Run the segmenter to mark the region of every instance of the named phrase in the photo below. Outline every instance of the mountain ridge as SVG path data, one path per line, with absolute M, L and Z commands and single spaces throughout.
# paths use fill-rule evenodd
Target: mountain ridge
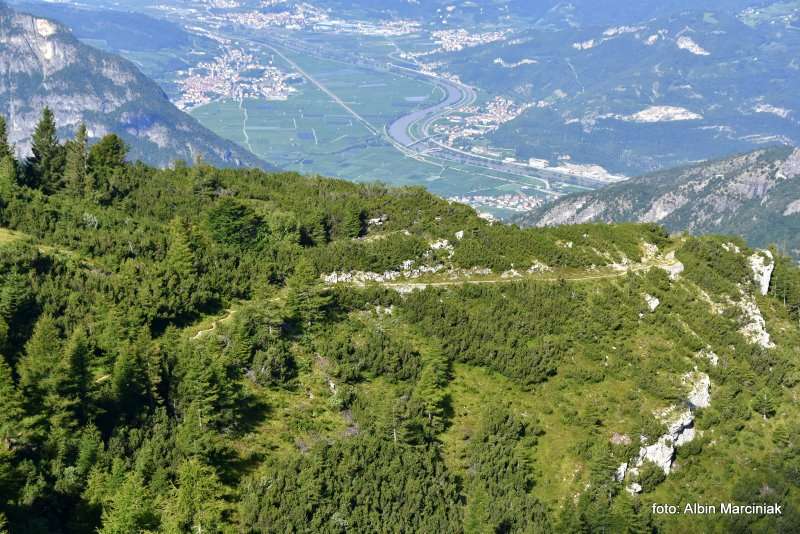
M 800 269 L 782 254 L 750 248 L 735 237 L 670 235 L 656 224 L 591 224 L 536 229 L 488 222 L 467 206 L 446 201 L 418 187 L 394 188 L 293 174 L 194 166 L 165 169 L 125 161 L 118 146 L 67 144 L 69 161 L 87 160 L 85 169 L 59 164 L 58 141 L 38 135 L 41 160 L 0 165 L 0 407 L 0 530 L 37 533 L 100 532 L 541 532 L 792 532 L 800 513 L 797 397 L 800 390 Z M 689 492 L 697 502 L 774 503 L 786 510 L 782 516 L 668 515 L 651 512 L 653 504 L 676 502 Z
M 782 245 L 794 256 L 800 255 L 800 242 L 797 237 L 800 223 L 800 150 L 789 146 L 758 150 L 722 159 L 649 174 L 591 192 L 568 195 L 517 218 L 516 222 L 529 226 L 549 226 L 590 222 L 649 222 L 661 224 L 673 231 L 687 231 L 694 234 L 709 233 L 740 234 L 754 246 Z
M 162 167 L 179 160 L 191 162 L 200 157 L 212 164 L 231 167 L 252 166 L 266 168 L 270 166 L 231 141 L 224 140 L 172 105 L 161 88 L 125 59 L 93 48 L 77 40 L 65 26 L 49 19 L 18 12 L 4 4 L 0 4 L 0 73 L 4 74 L 0 87 L 0 107 L 9 118 L 9 138 L 17 147 L 18 155 L 26 156 L 30 147 L 31 126 L 46 105 L 52 109 L 61 127 L 59 133 L 69 137 L 80 122 L 86 122 L 91 138 L 99 138 L 108 133 L 116 133 L 131 146 L 131 157 Z

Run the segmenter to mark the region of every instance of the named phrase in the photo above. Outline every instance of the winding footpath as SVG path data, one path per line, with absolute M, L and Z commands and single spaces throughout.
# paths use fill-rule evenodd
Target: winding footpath
M 605 272 L 589 274 L 585 273 L 553 275 L 545 276 L 527 274 L 523 275 L 484 279 L 475 279 L 463 278 L 452 280 L 424 282 L 406 281 L 372 281 L 366 282 L 362 281 L 338 282 L 353 285 L 365 285 L 372 283 L 401 292 L 409 292 L 415 290 L 422 290 L 428 287 L 448 287 L 464 285 L 482 285 L 505 284 L 525 281 L 552 282 L 567 281 L 577 282 L 586 281 L 613 279 L 622 277 L 632 273 L 647 271 L 653 268 L 661 268 L 671 272 L 676 266 L 681 265 L 677 260 L 673 261 L 658 260 L 642 262 L 626 265 L 624 269 L 618 269 L 611 272 Z
M 226 314 L 222 317 L 213 321 L 212 325 L 208 328 L 203 330 L 198 331 L 191 339 L 196 340 L 201 338 L 215 331 L 220 323 L 224 322 L 232 318 L 235 314 L 237 310 L 231 309 L 227 309 Z

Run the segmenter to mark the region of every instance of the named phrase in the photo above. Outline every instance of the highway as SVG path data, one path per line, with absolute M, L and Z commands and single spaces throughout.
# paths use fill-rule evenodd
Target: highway
M 420 123 L 420 131 L 428 135 L 428 131 L 426 127 L 442 115 L 473 103 L 476 97 L 474 90 L 468 86 L 458 85 L 449 81 L 429 76 L 429 81 L 440 87 L 445 93 L 445 99 L 430 107 L 421 110 L 415 111 L 396 120 L 387 129 L 388 134 L 396 143 L 409 148 L 421 140 L 414 138 L 410 135 L 410 130 L 413 125 Z M 401 67 L 393 66 L 397 69 L 404 69 L 418 76 L 423 74 Z
M 223 36 L 266 46 L 357 120 L 374 136 L 383 138 L 406 156 L 422 162 L 439 166 L 463 166 L 500 173 L 504 176 L 481 173 L 485 176 L 505 182 L 531 187 L 549 195 L 558 195 L 551 187 L 551 182 L 563 182 L 589 189 L 594 189 L 605 184 L 599 181 L 577 176 L 532 169 L 521 163 L 511 163 L 498 159 L 468 152 L 441 143 L 430 132 L 431 125 L 441 118 L 462 108 L 473 104 L 477 97 L 475 89 L 465 84 L 418 70 L 412 63 L 405 66 L 388 61 L 381 61 L 356 53 L 339 51 L 336 55 L 329 50 L 297 40 L 264 36 L 257 38 L 239 34 Z M 441 101 L 424 109 L 417 110 L 396 119 L 384 127 L 382 132 L 344 102 L 334 93 L 279 50 L 279 48 L 317 58 L 411 78 L 439 87 L 445 95 Z

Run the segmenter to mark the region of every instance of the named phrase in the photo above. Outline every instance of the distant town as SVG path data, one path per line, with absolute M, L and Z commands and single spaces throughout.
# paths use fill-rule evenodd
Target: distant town
M 501 125 L 511 121 L 533 106 L 533 104 L 516 104 L 513 100 L 503 97 L 495 97 L 483 106 L 471 106 L 465 107 L 447 116 L 444 122 L 437 123 L 433 128 L 433 133 L 443 135 L 446 139 L 445 143 L 450 146 L 454 146 L 458 140 L 473 139 L 482 137 L 498 129 Z
M 498 209 L 516 212 L 527 212 L 537 208 L 544 204 L 546 199 L 540 196 L 534 196 L 521 193 L 515 193 L 498 196 L 494 196 L 474 194 L 455 196 L 448 198 L 449 201 L 465 204 L 477 210 L 486 209 Z
M 285 72 L 271 65 L 264 65 L 253 54 L 249 54 L 240 49 L 225 45 L 221 55 L 209 61 L 201 62 L 179 75 L 178 84 L 182 93 L 175 103 L 180 109 L 191 109 L 218 100 L 241 100 L 246 99 L 285 100 L 296 90 L 290 82 L 300 80 L 299 75 Z

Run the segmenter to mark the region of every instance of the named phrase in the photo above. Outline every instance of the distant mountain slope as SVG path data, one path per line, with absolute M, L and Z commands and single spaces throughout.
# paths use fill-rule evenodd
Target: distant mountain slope
M 565 2 L 525 29 L 493 43 L 424 57 L 424 61 L 435 65 L 486 91 L 506 95 L 518 103 L 530 105 L 526 112 L 488 136 L 493 145 L 515 150 L 519 159 L 537 158 L 554 161 L 568 155 L 573 162 L 599 164 L 613 172 L 632 176 L 777 144 L 800 145 L 800 93 L 793 89 L 800 86 L 800 34 L 797 30 L 800 3 L 754 11 L 745 9 L 744 2 L 725 2 L 686 11 L 689 2 L 635 3 L 615 1 L 590 6 L 585 2 Z M 630 13 L 610 16 L 623 10 Z
M 726 233 L 742 235 L 754 246 L 777 244 L 796 256 L 800 256 L 800 149 L 776 148 L 761 150 L 721 160 L 648 175 L 590 193 L 570 195 L 542 207 L 520 218 L 523 225 L 548 226 L 593 221 L 626 221 L 657 222 L 672 230 L 686 230 L 692 233 Z
M 43 107 L 48 106 L 54 111 L 59 124 L 67 126 L 62 133 L 67 137 L 79 122 L 85 121 L 93 138 L 112 132 L 119 135 L 131 146 L 131 156 L 159 166 L 167 165 L 178 159 L 192 161 L 200 154 L 207 162 L 224 166 L 267 166 L 260 159 L 233 143 L 222 139 L 173 106 L 157 84 L 145 76 L 130 62 L 81 43 L 64 27 L 52 21 L 17 12 L 0 3 L 0 112 L 8 117 L 10 138 L 23 156 L 29 149 L 29 137 Z

